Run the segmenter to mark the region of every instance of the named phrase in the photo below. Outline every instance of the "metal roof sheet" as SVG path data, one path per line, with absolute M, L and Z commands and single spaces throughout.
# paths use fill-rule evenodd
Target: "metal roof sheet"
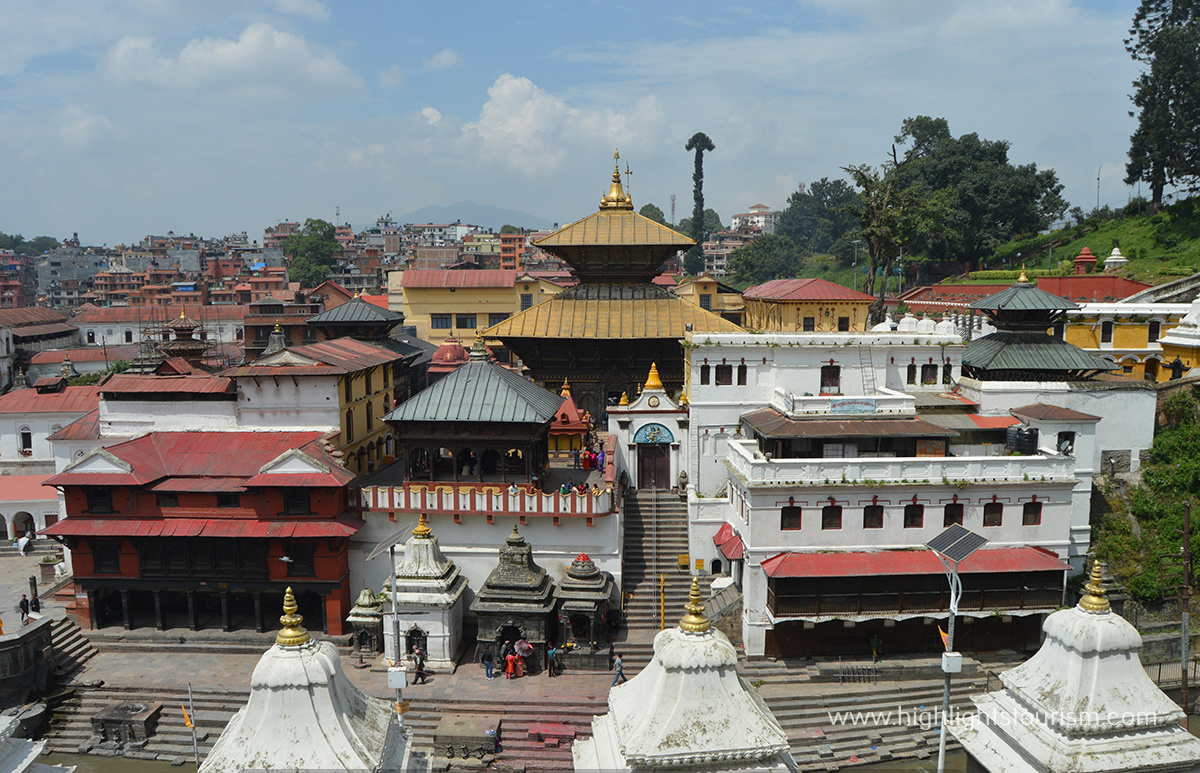
M 1041 332 L 1021 332 L 999 331 L 971 341 L 962 357 L 963 365 L 970 368 L 995 371 L 1023 370 L 1028 371 L 1104 371 L 1115 369 L 1115 364 L 1065 341 L 1053 337 Z
M 718 315 L 651 285 L 633 286 L 589 285 L 584 284 L 565 290 L 560 294 L 513 316 L 487 329 L 484 334 L 486 338 L 562 338 L 609 339 L 684 338 L 689 323 L 695 333 L 744 332 L 742 328 Z
M 1020 422 L 1013 417 L 1009 416 L 983 416 L 976 414 L 968 414 L 969 419 L 978 427 L 982 429 L 1003 429 Z
M 90 440 L 99 438 L 99 431 L 98 420 L 99 412 L 97 408 L 77 419 L 48 437 L 50 441 L 67 440 Z
M 99 388 L 104 397 L 133 394 L 217 394 L 236 395 L 236 388 L 234 381 L 229 377 L 207 375 L 193 375 L 177 376 L 134 374 L 114 374 Z
M 308 324 L 339 324 L 400 322 L 404 319 L 404 315 L 367 302 L 358 296 L 346 302 L 326 311 L 308 318 Z
M 401 283 L 402 288 L 422 288 L 513 287 L 517 278 L 521 273 L 516 270 L 506 269 L 459 270 L 453 269 L 411 269 L 403 272 Z
M 712 540 L 728 560 L 740 560 L 744 558 L 744 544 L 740 537 L 733 530 L 732 525 L 724 522 Z
M 563 398 L 495 363 L 485 360 L 471 360 L 405 402 L 383 418 L 388 421 L 457 421 L 499 423 L 527 423 L 540 424 L 552 420 Z
M 570 224 L 532 243 L 536 246 L 544 249 L 567 246 L 591 246 L 670 245 L 685 249 L 697 243 L 667 226 L 645 217 L 630 209 L 604 209 Z
M 68 386 L 61 392 L 38 393 L 35 389 L 29 389 L 12 391 L 0 397 L 0 414 L 51 413 L 76 413 L 83 414 L 98 408 L 99 394 L 97 387 L 93 386 Z
M 13 329 L 13 338 L 29 338 L 46 335 L 58 335 L 76 332 L 78 328 L 71 324 L 64 322 L 55 322 L 46 324 L 25 326 Z
M 0 477 L 0 502 L 21 502 L 51 500 L 57 501 L 57 491 L 52 487 L 42 485 L 49 475 L 5 475 Z
M 1070 301 L 1051 294 L 1038 288 L 1031 283 L 1018 282 L 999 292 L 970 304 L 968 308 L 989 311 L 1049 311 L 1079 309 L 1078 305 Z
M 845 436 L 872 437 L 902 436 L 907 437 L 954 437 L 959 433 L 917 418 L 850 418 L 834 417 L 807 419 L 793 419 L 769 407 L 742 415 L 741 419 L 763 436 L 771 438 L 804 437 L 826 437 L 833 438 Z
M 163 518 L 159 519 L 116 517 L 86 517 L 78 516 L 66 518 L 38 532 L 44 536 L 119 536 L 142 537 L 170 536 L 179 537 L 287 538 L 348 537 L 356 533 L 365 522 L 349 514 L 344 514 L 335 519 L 262 521 L 254 519 L 220 518 Z
M 40 351 L 33 356 L 30 361 L 33 365 L 57 364 L 63 362 L 65 357 L 69 357 L 73 363 L 98 362 L 115 362 L 122 359 L 131 360 L 139 354 L 139 347 L 136 343 L 131 345 L 121 345 L 93 346 L 64 349 L 53 349 Z
M 18 329 L 24 326 L 66 321 L 68 315 L 62 312 L 40 307 L 23 307 L 21 308 L 0 309 L 0 327 L 10 327 Z
M 874 301 L 874 297 L 826 280 L 817 278 L 805 279 L 774 279 L 760 285 L 749 288 L 743 292 L 743 297 L 783 301 L 836 300 L 843 301 L 855 301 L 870 303 Z
M 930 550 L 899 550 L 872 552 L 803 552 L 783 553 L 762 561 L 762 567 L 768 577 L 851 577 L 856 576 L 943 575 L 944 569 L 938 557 Z M 1050 551 L 1034 547 L 1025 546 L 1014 548 L 979 549 L 959 564 L 958 572 L 968 574 L 1023 572 L 1067 571 L 1070 567 Z
M 1102 417 L 1077 411 L 1063 407 L 1038 403 L 1011 409 L 1010 413 L 1018 417 L 1047 421 L 1098 422 Z
M 246 305 L 216 304 L 197 307 L 195 305 L 154 307 L 139 306 L 107 307 L 78 307 L 72 320 L 78 325 L 113 323 L 149 324 L 156 323 L 164 324 L 179 317 L 181 311 L 190 311 L 196 320 L 202 323 L 208 320 L 242 320 L 248 309 Z

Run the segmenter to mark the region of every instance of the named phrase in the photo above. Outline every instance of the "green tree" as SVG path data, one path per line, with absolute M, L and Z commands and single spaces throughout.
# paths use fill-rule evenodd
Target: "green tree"
M 973 133 L 953 138 L 946 119 L 918 116 L 904 121 L 896 143 L 910 143 L 904 155 L 904 165 L 896 169 L 901 190 L 912 187 L 929 195 L 942 190 L 950 191 L 953 206 L 944 228 L 928 230 L 915 236 L 910 249 L 934 260 L 980 260 L 993 254 L 998 246 L 1021 234 L 1042 230 L 1065 213 L 1067 204 L 1060 195 L 1063 188 L 1052 169 L 1038 170 L 1035 164 L 1015 166 L 1008 159 L 1009 142 L 985 140 Z
M 826 177 L 796 191 L 789 197 L 787 206 L 780 216 L 776 232 L 788 237 L 800 247 L 809 251 L 824 253 L 832 251 L 834 244 L 846 234 L 857 228 L 857 219 L 846 208 L 857 201 L 858 193 L 844 180 L 831 180 Z
M 1134 83 L 1134 93 L 1131 98 L 1137 110 L 1138 125 L 1130 140 L 1129 161 L 1126 167 L 1126 183 L 1147 182 L 1150 187 L 1152 208 L 1161 209 L 1164 188 L 1168 183 L 1194 185 L 1200 175 L 1200 141 L 1194 128 L 1200 123 L 1200 3 L 1195 0 L 1142 0 L 1132 20 L 1129 38 L 1125 40 L 1126 49 L 1145 69 Z
M 515 226 L 508 224 L 501 225 L 500 234 L 515 234 L 523 232 L 521 229 Z
M 26 240 L 20 234 L 10 235 L 0 232 L 0 249 L 12 250 L 15 254 L 26 255 L 38 255 L 58 248 L 61 244 L 56 239 L 46 236 L 36 237 L 32 240 Z
M 702 230 L 702 234 L 707 235 L 724 229 L 725 227 L 718 213 L 709 207 L 704 210 L 704 218 Z M 692 226 L 692 217 L 686 217 L 681 220 L 676 230 L 682 233 L 690 235 L 693 231 Z
M 666 224 L 664 213 L 660 208 L 653 204 L 648 203 L 639 210 L 639 214 L 661 224 Z
M 765 234 L 734 250 L 729 256 L 729 269 L 741 279 L 757 285 L 776 278 L 794 278 L 801 268 L 802 257 L 801 251 L 793 241 L 785 236 L 777 234 Z
M 688 230 L 683 231 L 698 243 L 689 250 L 685 260 L 685 269 L 689 273 L 693 273 L 688 267 L 703 269 L 704 264 L 701 243 L 704 239 L 706 228 L 703 189 L 703 153 L 715 150 L 715 146 L 709 137 L 702 132 L 697 132 L 686 143 L 685 150 L 695 152 L 693 179 L 694 185 L 694 207 Z
M 281 245 L 282 250 L 290 259 L 289 273 L 291 281 L 295 281 L 306 287 L 314 287 L 327 278 L 338 257 L 343 253 L 343 248 L 335 239 L 336 228 L 333 224 L 321 219 L 308 218 L 300 233 L 286 238 Z

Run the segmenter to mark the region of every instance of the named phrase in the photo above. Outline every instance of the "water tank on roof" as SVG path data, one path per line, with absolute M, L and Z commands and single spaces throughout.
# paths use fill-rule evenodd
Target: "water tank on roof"
M 1006 431 L 1006 449 L 1011 452 L 1015 452 L 1024 455 L 1036 455 L 1038 451 L 1039 433 L 1038 428 L 1024 428 L 1019 425 L 1010 425 Z

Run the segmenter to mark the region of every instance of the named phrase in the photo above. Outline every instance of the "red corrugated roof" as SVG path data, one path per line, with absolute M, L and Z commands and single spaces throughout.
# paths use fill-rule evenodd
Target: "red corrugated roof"
M 402 288 L 422 288 L 513 287 L 518 274 L 517 270 L 507 269 L 472 270 L 418 269 L 411 269 L 403 272 Z
M 66 440 L 90 440 L 99 438 L 98 419 L 98 409 L 91 411 L 48 437 L 51 441 Z
M 43 324 L 67 320 L 67 314 L 62 312 L 40 307 L 24 307 L 12 309 L 0 309 L 0 327 L 8 327 L 19 328 L 23 326 Z
M 98 407 L 99 395 L 97 386 L 76 386 L 66 388 L 62 392 L 40 393 L 33 389 L 17 390 L 0 397 L 0 414 L 49 413 L 77 413 L 81 415 Z
M 983 429 L 1002 429 L 1017 423 L 1020 421 L 1012 416 L 982 416 L 975 414 L 966 414 L 976 425 Z
M 76 332 L 78 328 L 75 326 L 65 322 L 55 322 L 46 324 L 25 326 L 13 329 L 13 334 L 14 338 L 33 337 L 48 335 L 57 335 L 68 334 Z
M 1093 422 L 1099 421 L 1101 417 L 1077 411 L 1063 407 L 1036 403 L 1031 405 L 1015 408 L 1010 411 L 1013 415 L 1028 418 L 1047 421 L 1060 421 Z
M 762 562 L 762 568 L 769 577 L 840 577 L 894 575 L 943 575 L 944 569 L 938 557 L 929 550 L 870 552 L 800 552 L 779 554 Z M 959 564 L 959 573 L 988 573 L 1054 571 L 1066 571 L 1070 567 L 1049 551 L 1034 547 L 1025 546 L 1016 548 L 981 549 Z
M 324 366 L 301 366 L 247 365 L 226 371 L 225 375 L 234 377 L 255 376 L 324 374 L 329 373 L 349 373 L 403 359 L 403 355 L 348 337 L 288 348 L 289 352 L 318 361 Z
M 100 362 L 115 362 L 122 359 L 131 360 L 138 355 L 139 346 L 135 344 L 114 346 L 110 344 L 106 347 L 94 346 L 65 349 L 46 350 L 39 352 L 32 357 L 30 363 L 36 365 L 43 364 L 60 364 L 68 355 L 73 363 Z
M 156 322 L 165 323 L 179 318 L 181 311 L 185 311 L 192 318 L 202 323 L 207 320 L 222 321 L 243 319 L 249 307 L 242 305 L 221 304 L 198 306 L 192 304 L 186 305 L 145 307 L 137 306 L 109 307 L 103 308 L 87 305 L 78 307 L 72 321 L 77 325 L 110 323 L 115 324 L 123 323 L 144 324 Z
M 236 394 L 236 386 L 231 378 L 207 375 L 169 376 L 126 374 L 115 374 L 99 388 L 105 396 L 133 394 Z
M 57 500 L 57 491 L 52 487 L 47 487 L 42 484 L 50 476 L 44 475 L 5 475 L 0 477 L 0 502 L 18 502 L 52 500 Z
M 732 525 L 728 523 L 724 523 L 714 537 L 714 542 L 726 558 L 730 560 L 741 560 L 744 556 L 744 545 L 739 535 L 734 532 Z
M 742 295 L 746 298 L 758 298 L 770 300 L 828 300 L 873 302 L 874 297 L 819 278 L 809 278 L 807 279 L 777 279 L 746 289 Z
M 179 537 L 292 538 L 350 537 L 364 525 L 363 521 L 349 514 L 344 514 L 335 519 L 264 521 L 260 520 L 184 518 L 140 519 L 113 517 L 103 518 L 78 516 L 66 518 L 38 532 L 44 536 L 119 536 L 142 537 L 170 536 Z

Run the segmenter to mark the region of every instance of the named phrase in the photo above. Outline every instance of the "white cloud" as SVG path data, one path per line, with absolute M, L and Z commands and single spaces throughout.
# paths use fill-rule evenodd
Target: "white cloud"
M 436 109 L 432 107 L 427 107 L 421 110 L 421 114 L 426 118 L 430 126 L 435 126 L 442 120 L 442 114 Z
M 379 73 L 379 81 L 381 86 L 387 89 L 395 89 L 401 87 L 404 82 L 404 74 L 399 65 L 394 64 Z
M 429 58 L 423 61 L 423 68 L 430 70 L 447 69 L 461 62 L 461 58 L 454 50 L 446 48 Z
M 110 119 L 102 114 L 90 113 L 77 106 L 70 106 L 62 111 L 58 120 L 58 136 L 65 147 L 77 151 L 95 151 L 119 138 L 119 132 Z
M 275 6 L 276 10 L 283 14 L 303 16 L 319 21 L 327 21 L 330 17 L 329 9 L 320 0 L 277 0 Z
M 189 91 L 207 91 L 220 95 L 229 94 L 256 99 L 305 100 L 326 97 L 336 92 L 358 88 L 362 81 L 329 50 L 311 44 L 301 36 L 278 30 L 264 23 L 254 23 L 245 28 L 237 40 L 209 38 L 193 39 L 174 57 L 158 55 L 150 38 L 124 37 L 109 50 L 106 65 L 107 74 L 119 84 L 129 86 L 151 85 Z

